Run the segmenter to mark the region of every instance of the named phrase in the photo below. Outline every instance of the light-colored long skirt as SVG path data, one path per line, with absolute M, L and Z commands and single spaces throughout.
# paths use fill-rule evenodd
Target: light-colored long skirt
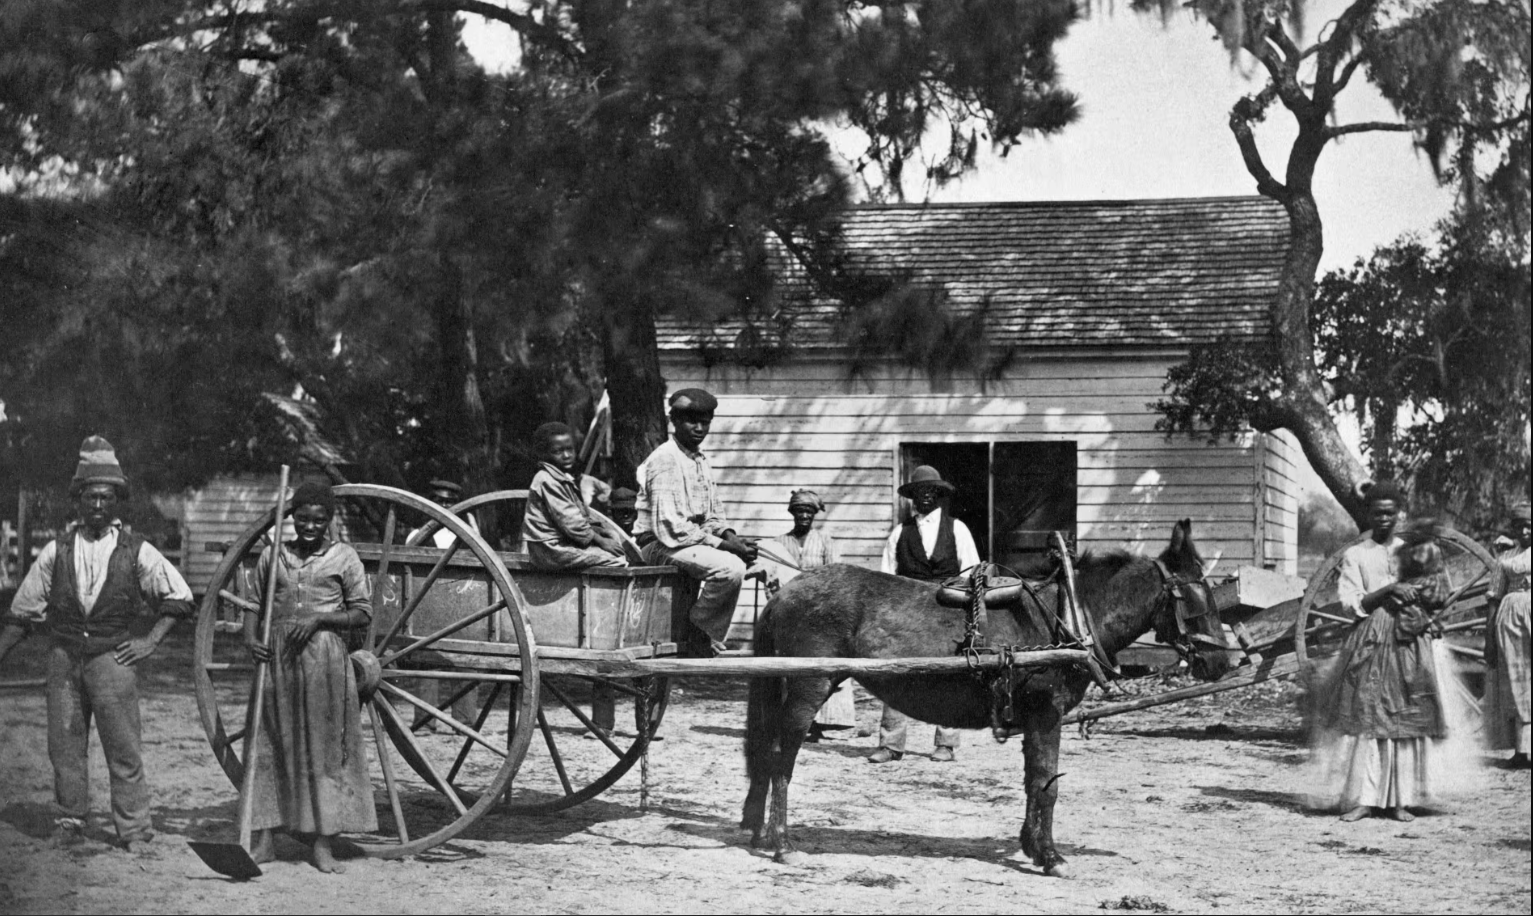
M 851 728 L 856 726 L 856 715 L 854 695 L 854 682 L 849 677 L 841 682 L 818 711 L 813 719 L 814 723 L 827 728 Z

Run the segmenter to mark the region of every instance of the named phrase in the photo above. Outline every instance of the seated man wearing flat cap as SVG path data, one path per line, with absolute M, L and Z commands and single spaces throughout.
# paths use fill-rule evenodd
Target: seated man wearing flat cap
M 755 545 L 738 537 L 724 516 L 711 465 L 699 448 L 709 431 L 718 402 L 710 393 L 696 388 L 678 391 L 669 398 L 669 415 L 674 431 L 671 438 L 653 451 L 637 471 L 639 489 L 634 533 L 648 563 L 674 566 L 701 583 L 699 593 L 689 616 L 708 636 L 715 653 L 723 651 L 746 566 L 756 558 Z

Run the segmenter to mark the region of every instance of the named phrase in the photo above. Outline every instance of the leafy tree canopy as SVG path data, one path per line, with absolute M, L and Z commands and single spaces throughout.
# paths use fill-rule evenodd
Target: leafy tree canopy
M 505 7 L 472 0 L 136 0 L 13 0 L 0 9 L 0 167 L 19 187 L 0 255 L 31 266 L 0 281 L 27 285 L 6 307 L 5 325 L 25 329 L 0 350 L 0 392 L 9 410 L 6 462 L 36 480 L 20 449 L 65 456 L 86 430 L 156 440 L 145 448 L 170 483 L 191 483 L 236 461 L 270 459 L 293 430 L 261 411 L 259 393 L 308 394 L 318 405 L 316 425 L 373 479 L 397 483 L 454 472 L 480 490 L 498 483 L 523 434 L 549 415 L 577 419 L 603 381 L 612 392 L 619 463 L 630 467 L 665 435 L 654 321 L 662 313 L 771 315 L 776 305 L 765 246 L 772 237 L 824 276 L 833 271 L 836 213 L 847 201 L 846 171 L 826 146 L 824 129 L 851 124 L 870 138 L 863 164 L 893 176 L 933 130 L 949 133 L 953 150 L 934 178 L 952 177 L 971 165 L 973 144 L 1061 129 L 1075 115 L 1074 98 L 1057 86 L 1050 48 L 1076 15 L 1069 0 L 712 3 L 705 0 L 537 0 Z M 501 24 L 520 50 L 520 67 L 505 76 L 484 74 L 459 43 L 459 15 L 478 15 Z M 86 338 L 121 342 L 95 372 L 71 370 L 68 350 Z M 201 437 L 179 465 L 162 460 L 194 431 Z
M 1375 449 L 1377 471 L 1418 469 L 1417 483 L 1447 505 L 1504 492 L 1513 482 L 1501 476 L 1508 466 L 1487 460 L 1474 462 L 1474 471 L 1491 475 L 1461 487 L 1431 469 L 1452 458 L 1472 434 L 1458 423 L 1469 422 L 1469 379 L 1512 378 L 1521 366 L 1506 347 L 1485 351 L 1475 373 L 1458 367 L 1427 372 L 1415 355 L 1401 362 L 1402 336 L 1421 332 L 1472 359 L 1472 340 L 1491 326 L 1464 327 L 1491 311 L 1504 328 L 1518 326 L 1500 305 L 1524 280 L 1529 255 L 1530 69 L 1533 57 L 1529 7 L 1523 0 L 1352 0 L 1303 45 L 1306 6 L 1298 0 L 1196 0 L 1188 5 L 1210 24 L 1233 54 L 1257 62 L 1262 88 L 1233 103 L 1228 124 L 1258 192 L 1283 204 L 1290 220 L 1289 252 L 1271 310 L 1272 338 L 1267 346 L 1247 349 L 1221 344 L 1199 350 L 1169 374 L 1161 427 L 1173 432 L 1220 435 L 1240 427 L 1291 430 L 1331 493 L 1361 522 L 1364 509 L 1356 486 L 1370 476 L 1339 435 L 1331 412 L 1338 388 L 1325 372 L 1349 369 L 1348 383 L 1397 389 L 1397 402 L 1445 412 L 1410 436 L 1388 436 L 1390 443 L 1417 442 L 1409 460 Z M 1399 245 L 1366 271 L 1330 282 L 1324 307 L 1316 305 L 1316 279 L 1324 241 L 1321 208 L 1313 193 L 1313 172 L 1326 146 L 1349 135 L 1381 131 L 1409 133 L 1445 183 L 1460 189 L 1459 210 L 1436 255 L 1413 257 Z M 1399 115 L 1393 120 L 1340 123 L 1336 101 L 1359 76 L 1373 84 Z M 1298 130 L 1280 172 L 1268 165 L 1253 128 L 1275 111 L 1283 111 Z M 1379 321 L 1384 299 L 1409 300 L 1397 323 Z M 1164 0 L 1136 0 L 1135 9 L 1165 13 L 1173 6 Z M 1485 292 L 1490 299 L 1471 306 L 1467 301 Z M 1491 270 L 1477 277 L 1471 264 Z M 1507 446 L 1502 437 L 1486 451 Z

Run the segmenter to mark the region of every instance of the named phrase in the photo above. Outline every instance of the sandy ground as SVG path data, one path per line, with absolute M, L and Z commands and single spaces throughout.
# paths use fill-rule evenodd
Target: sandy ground
M 109 820 L 98 814 L 85 846 L 57 849 L 50 839 L 51 772 L 46 757 L 42 690 L 0 690 L 0 913 L 188 912 L 255 913 L 292 912 L 1072 912 L 1107 909 L 1165 912 L 1530 912 L 1530 774 L 1484 767 L 1480 790 L 1450 798 L 1409 825 L 1375 819 L 1349 824 L 1302 807 L 1304 744 L 1291 688 L 1273 684 L 1104 721 L 1087 740 L 1071 729 L 1064 743 L 1056 836 L 1075 873 L 1069 881 L 1047 878 L 1018 854 L 1016 836 L 1023 809 L 1019 740 L 998 746 L 984 734 L 968 733 L 955 764 L 930 762 L 930 731 L 913 729 L 913 753 L 894 765 L 864 763 L 874 739 L 808 746 L 800 759 L 793 802 L 799 843 L 814 856 L 810 868 L 787 868 L 750 849 L 736 826 L 745 787 L 741 751 L 743 684 L 694 680 L 681 684 L 651 757 L 650 807 L 640 812 L 638 771 L 592 803 L 550 817 L 487 817 L 457 839 L 410 860 L 350 860 L 346 875 L 322 876 L 301 860 L 302 846 L 284 838 L 280 850 L 286 857 L 253 883 L 237 884 L 208 871 L 186 846 L 187 836 L 230 835 L 236 794 L 212 761 L 183 672 L 189 650 L 183 638 L 154 658 L 144 680 L 147 768 L 156 792 L 157 839 L 142 856 L 108 846 Z M 3 673 L 7 679 L 38 675 L 35 643 Z M 104 763 L 93 760 L 98 813 L 106 808 Z M 858 708 L 865 725 L 876 721 L 877 705 L 863 697 Z

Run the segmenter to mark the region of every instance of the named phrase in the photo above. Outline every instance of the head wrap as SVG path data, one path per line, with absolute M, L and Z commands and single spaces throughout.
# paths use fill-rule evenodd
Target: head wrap
M 1533 522 L 1533 518 L 1530 518 L 1530 501 L 1524 500 L 1518 503 L 1513 505 L 1509 511 L 1509 518 L 1513 521 L 1519 521 L 1525 524 Z
M 633 490 L 623 486 L 612 491 L 608 501 L 609 507 L 614 510 L 619 509 L 636 509 L 637 493 Z
M 335 510 L 335 497 L 329 484 L 317 481 L 307 481 L 298 486 L 290 501 L 290 508 L 293 512 L 304 506 L 312 505 L 317 506 L 332 514 Z
M 792 491 L 788 506 L 790 510 L 801 507 L 813 509 L 816 513 L 825 511 L 825 505 L 822 499 L 814 491 L 806 489 Z
M 956 486 L 942 479 L 940 472 L 932 466 L 923 465 L 916 468 L 912 474 L 910 480 L 898 489 L 899 495 L 909 498 L 913 498 L 916 491 L 924 487 L 936 487 L 950 494 L 956 492 Z
M 427 490 L 441 490 L 449 493 L 456 497 L 461 494 L 462 490 L 461 486 L 457 482 L 442 478 L 438 478 L 430 480 L 427 486 Z
M 678 401 L 685 398 L 689 403 L 685 411 L 691 413 L 712 413 L 716 411 L 718 402 L 716 398 L 706 390 L 698 388 L 686 388 L 678 391 L 669 396 L 668 404 L 674 411 Z
M 114 448 L 105 438 L 92 435 L 82 442 L 78 464 L 70 485 L 70 495 L 78 495 L 85 487 L 95 484 L 108 484 L 116 487 L 120 498 L 125 498 L 128 493 L 128 482 L 116 457 Z
M 567 435 L 573 437 L 573 432 L 567 424 L 556 421 L 551 421 L 542 424 L 535 430 L 533 436 L 535 445 L 539 454 L 546 454 L 549 450 L 551 441 L 556 437 Z

